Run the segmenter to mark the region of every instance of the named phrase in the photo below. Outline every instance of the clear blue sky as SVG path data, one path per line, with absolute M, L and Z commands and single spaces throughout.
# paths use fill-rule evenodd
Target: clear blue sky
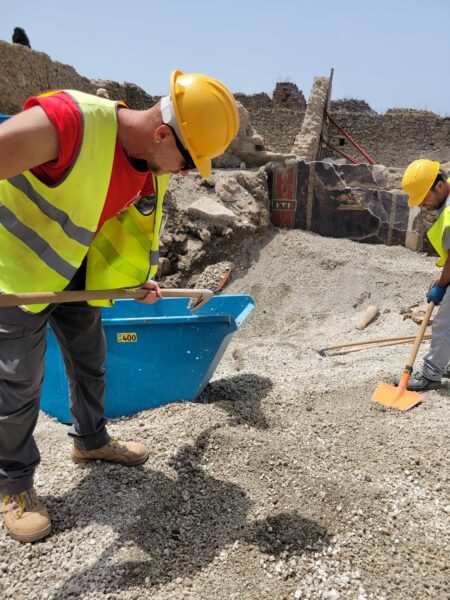
M 22 26 L 29 36 L 32 48 L 49 54 L 52 59 L 72 66 L 85 77 L 135 83 L 151 94 L 160 95 L 167 93 L 169 72 L 174 69 L 203 72 L 220 78 L 235 92 L 253 93 L 272 92 L 277 81 L 292 81 L 308 96 L 314 75 L 327 75 L 334 67 L 333 99 L 352 97 L 364 99 L 379 113 L 391 107 L 406 107 L 432 110 L 441 114 L 450 114 L 450 0 L 221 0 L 108 0 L 79 0 L 70 2 L 51 0 L 18 0 L 0 2 L 0 38 L 9 41 L 15 26 Z

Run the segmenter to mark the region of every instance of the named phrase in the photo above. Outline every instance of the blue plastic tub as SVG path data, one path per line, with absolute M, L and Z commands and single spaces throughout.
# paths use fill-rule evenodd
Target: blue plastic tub
M 252 297 L 244 295 L 215 296 L 193 313 L 188 307 L 187 299 L 163 299 L 153 305 L 147 305 L 131 300 L 118 300 L 112 308 L 103 309 L 103 321 L 107 342 L 105 413 L 110 418 L 134 414 L 140 411 L 177 401 L 194 400 L 208 383 L 234 333 L 254 307 Z M 49 328 L 44 386 L 41 401 L 41 409 L 64 423 L 71 423 L 68 386 L 63 361 L 55 338 Z

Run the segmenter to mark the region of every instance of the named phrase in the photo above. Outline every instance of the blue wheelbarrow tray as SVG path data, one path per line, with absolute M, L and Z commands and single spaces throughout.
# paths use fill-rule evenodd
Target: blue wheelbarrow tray
M 226 295 L 213 297 L 196 311 L 189 310 L 187 298 L 166 298 L 152 305 L 140 303 L 133 300 L 118 300 L 113 307 L 102 309 L 102 320 L 107 340 L 105 415 L 110 418 L 129 415 L 172 402 L 195 399 L 209 382 L 233 334 L 243 322 L 254 307 L 253 299 L 247 295 Z M 56 340 L 49 327 L 44 384 L 41 400 L 41 409 L 63 423 L 71 423 L 72 419 L 69 407 L 69 388 L 63 360 Z

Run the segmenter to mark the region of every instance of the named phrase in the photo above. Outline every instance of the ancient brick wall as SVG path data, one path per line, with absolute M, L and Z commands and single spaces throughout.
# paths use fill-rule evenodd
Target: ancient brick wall
M 439 149 L 450 147 L 450 117 L 442 117 L 438 115 L 411 111 L 403 112 L 394 111 L 381 114 L 366 112 L 353 112 L 344 111 L 330 113 L 378 163 L 398 167 L 403 167 L 420 156 L 430 156 L 438 160 L 449 160 L 439 156 Z M 251 121 L 256 131 L 262 136 L 273 151 L 289 152 L 304 120 L 304 112 L 277 108 L 255 109 L 249 108 Z M 330 142 L 339 147 L 339 133 L 334 127 L 329 127 Z M 342 149 L 356 158 L 363 159 L 347 140 Z M 326 155 L 331 156 L 339 156 L 330 150 Z
M 263 136 L 267 147 L 273 151 L 285 153 L 290 153 L 296 136 L 301 129 L 305 114 L 305 111 L 296 111 L 291 109 L 275 108 L 249 108 L 251 122 L 256 132 Z
M 373 158 L 379 163 L 392 166 L 402 167 L 422 155 L 426 155 L 450 145 L 450 117 L 441 117 L 432 113 L 423 113 L 411 111 L 390 111 L 382 115 L 376 113 L 360 112 L 335 112 L 331 114 Z M 329 132 L 330 141 L 335 145 L 339 145 L 339 133 L 334 127 L 330 127 Z M 346 141 L 342 149 L 356 158 L 362 156 Z M 330 156 L 338 156 L 330 151 Z
M 74 89 L 90 93 L 96 93 L 97 88 L 102 87 L 106 88 L 111 99 L 120 99 L 126 101 L 132 108 L 141 109 L 149 106 L 155 102 L 156 98 L 148 95 L 145 91 L 133 84 L 127 83 L 121 85 L 111 81 L 92 81 L 78 74 L 73 67 L 54 61 L 45 53 L 35 51 L 19 44 L 13 44 L 0 40 L 0 113 L 13 114 L 21 110 L 24 102 L 30 96 L 54 89 Z
M 282 108 L 288 108 L 302 111 L 306 110 L 306 101 L 303 93 L 294 83 L 288 82 L 278 82 L 273 93 L 273 102 L 275 106 Z

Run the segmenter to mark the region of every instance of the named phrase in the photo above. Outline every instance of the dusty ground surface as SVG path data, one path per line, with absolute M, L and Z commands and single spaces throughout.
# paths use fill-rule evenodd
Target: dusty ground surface
M 433 260 L 402 248 L 359 245 L 345 240 L 325 239 L 299 231 L 271 233 L 254 255 L 254 266 L 234 280 L 225 293 L 251 293 L 257 307 L 234 337 L 209 387 L 197 402 L 170 405 L 110 424 L 113 435 L 145 441 L 151 449 L 150 460 L 142 467 L 127 469 L 101 464 L 78 467 L 69 461 L 69 443 L 65 427 L 42 415 L 36 432 L 43 459 L 36 478 L 38 491 L 52 515 L 54 532 L 45 542 L 22 546 L 0 533 L 0 597 L 17 600 L 81 598 L 88 599 L 289 599 L 300 598 L 405 599 L 449 598 L 450 510 L 448 429 L 450 402 L 449 389 L 427 393 L 423 403 L 407 413 L 385 410 L 369 401 L 376 384 L 402 371 L 409 346 L 372 349 L 335 358 L 319 357 L 318 348 L 342 342 L 415 333 L 417 325 L 403 321 L 399 311 L 419 300 L 436 271 Z M 382 314 L 362 332 L 354 329 L 359 313 L 369 304 L 379 304 Z

